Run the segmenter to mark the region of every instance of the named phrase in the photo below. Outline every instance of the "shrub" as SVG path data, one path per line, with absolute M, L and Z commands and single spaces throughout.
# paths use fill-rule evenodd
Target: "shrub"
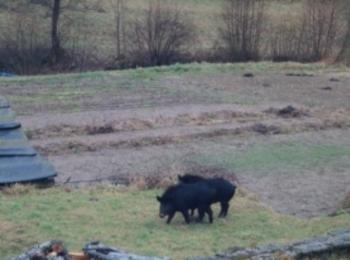
M 312 62 L 321 60 L 330 57 L 333 53 L 336 46 L 337 35 L 339 34 L 340 20 L 340 1 L 336 0 L 315 0 L 311 1 L 303 1 L 303 12 L 300 17 L 295 17 L 292 19 L 286 19 L 284 23 L 283 22 L 275 26 L 271 38 L 271 53 L 273 60 L 280 61 L 291 60 L 305 62 Z
M 27 15 L 20 12 L 8 19 L 6 24 L 4 24 L 4 28 L 5 28 L 0 37 L 0 69 L 20 74 L 34 74 L 39 72 L 44 64 L 49 52 L 49 47 L 48 43 L 39 32 L 40 30 L 38 24 L 40 24 L 37 18 L 33 15 Z
M 258 60 L 263 27 L 266 18 L 265 11 L 265 0 L 225 0 L 221 16 L 222 24 L 219 29 L 219 37 L 224 49 L 222 49 L 231 61 L 237 61 Z
M 158 0 L 156 1 L 151 1 L 147 9 L 142 17 L 133 21 L 129 33 L 129 45 L 128 56 L 132 63 L 136 66 L 162 65 L 167 64 L 181 60 L 183 54 L 185 53 L 190 42 L 193 38 L 194 32 L 192 24 L 184 13 L 173 3 Z

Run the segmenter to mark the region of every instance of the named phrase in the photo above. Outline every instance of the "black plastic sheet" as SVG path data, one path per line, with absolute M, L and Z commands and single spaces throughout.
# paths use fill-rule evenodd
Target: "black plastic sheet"
M 40 181 L 52 178 L 56 176 L 54 169 L 49 163 L 40 156 L 36 155 L 31 157 L 27 156 L 0 157 L 0 184 L 7 184 L 21 182 L 29 182 Z
M 5 157 L 30 157 L 38 155 L 34 148 L 28 147 L 0 147 L 0 158 Z
M 0 109 L 6 108 L 10 108 L 9 102 L 4 98 L 2 97 L 0 97 Z
M 42 181 L 54 178 L 56 173 L 52 165 L 48 161 L 43 158 L 30 146 L 21 126 L 22 125 L 14 120 L 14 114 L 5 98 L 0 97 L 0 184 L 8 184 L 22 182 L 29 182 Z
M 0 122 L 0 131 L 11 130 L 17 129 L 21 127 L 21 124 L 17 122 L 11 121 L 7 121 L 9 122 L 3 121 L 5 122 Z

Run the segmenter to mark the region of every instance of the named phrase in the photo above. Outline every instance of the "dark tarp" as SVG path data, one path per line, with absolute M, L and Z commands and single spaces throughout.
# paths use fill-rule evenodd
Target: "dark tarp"
M 55 170 L 48 161 L 44 159 L 30 146 L 26 137 L 20 124 L 14 120 L 14 114 L 5 98 L 0 97 L 0 184 L 7 184 L 21 182 L 41 181 L 51 179 L 56 176 Z
M 21 124 L 17 122 L 11 121 L 7 121 L 9 122 L 3 121 L 5 122 L 0 122 L 0 131 L 11 130 L 17 129 L 21 127 Z
M 33 148 L 29 147 L 0 147 L 0 158 L 5 157 L 13 157 L 17 156 L 28 157 L 36 156 L 37 154 L 35 150 Z
M 5 108 L 9 108 L 10 106 L 7 100 L 4 98 L 0 96 L 0 109 Z
M 20 156 L 4 157 L 0 157 L 0 184 L 6 184 L 20 182 L 26 182 L 39 181 L 52 178 L 56 176 L 55 172 L 52 166 L 48 162 L 44 160 L 38 155 L 34 156 Z
M 0 130 L 0 148 L 1 146 L 1 141 L 18 140 L 25 140 L 26 138 L 26 137 L 23 132 L 22 129 L 14 129 L 12 130 Z

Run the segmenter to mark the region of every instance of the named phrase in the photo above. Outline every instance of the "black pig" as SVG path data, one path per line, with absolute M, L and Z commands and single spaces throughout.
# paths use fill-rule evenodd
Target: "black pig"
M 187 174 L 182 176 L 178 176 L 180 183 L 194 184 L 195 183 L 205 185 L 209 188 L 214 189 L 215 191 L 214 195 L 211 199 L 211 203 L 220 202 L 221 206 L 221 210 L 218 217 L 226 217 L 229 207 L 229 202 L 235 194 L 236 186 L 232 184 L 228 181 L 222 178 L 217 177 L 211 178 L 205 178 L 200 176 Z
M 169 224 L 177 211 L 181 212 L 187 224 L 191 223 L 190 222 L 190 217 L 188 213 L 189 209 L 198 209 L 199 215 L 197 221 L 201 222 L 206 212 L 209 218 L 210 223 L 213 223 L 212 210 L 210 207 L 211 201 L 216 191 L 201 183 L 185 184 L 180 183 L 180 184 L 175 185 L 168 188 L 161 197 L 157 196 L 157 199 L 160 203 L 160 209 L 159 216 L 162 218 L 168 215 L 167 224 Z

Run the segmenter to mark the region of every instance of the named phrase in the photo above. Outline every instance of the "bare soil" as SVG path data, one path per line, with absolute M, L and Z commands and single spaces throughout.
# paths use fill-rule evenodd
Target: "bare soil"
M 266 74 L 250 78 L 234 75 L 223 75 L 219 77 L 195 76 L 164 77 L 160 79 L 161 83 L 179 89 L 175 95 L 143 96 L 125 96 L 120 104 L 113 96 L 107 97 L 106 93 L 97 94 L 93 99 L 82 97 L 76 100 L 76 106 L 80 107 L 80 112 L 69 112 L 67 106 L 55 103 L 45 112 L 41 106 L 33 105 L 32 107 L 17 105 L 18 112 L 22 115 L 27 108 L 33 111 L 32 115 L 17 117 L 24 127 L 31 144 L 50 160 L 58 172 L 57 182 L 61 184 L 82 185 L 94 184 L 98 182 L 109 182 L 121 184 L 133 184 L 143 187 L 164 187 L 175 181 L 178 174 L 189 173 L 196 173 L 204 175 L 221 175 L 257 194 L 264 203 L 281 212 L 303 217 L 311 217 L 334 212 L 350 190 L 350 173 L 348 165 L 309 169 L 300 169 L 297 174 L 283 173 L 284 169 L 280 168 L 267 172 L 234 171 L 224 167 L 210 167 L 199 164 L 190 159 L 204 151 L 215 154 L 215 142 L 226 144 L 238 150 L 251 146 L 267 138 L 274 140 L 287 140 L 291 137 L 312 140 L 319 138 L 320 142 L 330 137 L 341 140 L 345 145 L 350 145 L 350 78 L 345 75 L 335 75 L 341 79 L 337 82 L 328 81 L 333 75 L 305 77 Z M 220 102 L 209 102 L 211 93 L 220 98 Z M 152 103 L 151 107 L 146 108 L 141 105 L 146 100 Z M 188 97 L 181 88 L 192 91 Z

